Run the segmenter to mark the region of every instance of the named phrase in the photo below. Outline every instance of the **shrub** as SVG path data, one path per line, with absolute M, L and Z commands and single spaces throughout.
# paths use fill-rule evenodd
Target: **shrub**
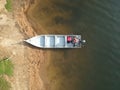
M 12 0 L 6 0 L 7 3 L 5 4 L 5 8 L 9 11 L 13 10 L 12 9 Z

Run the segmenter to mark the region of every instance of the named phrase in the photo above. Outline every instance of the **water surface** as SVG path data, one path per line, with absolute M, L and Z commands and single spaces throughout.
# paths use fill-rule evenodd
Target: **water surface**
M 79 49 L 59 49 L 49 50 L 50 54 L 51 52 L 50 62 L 47 66 L 47 75 L 49 79 L 50 83 L 50 90 L 120 90 L 120 85 L 119 87 L 120 81 L 120 29 L 120 4 L 119 6 L 120 1 L 118 0 L 60 0 L 38 0 L 38 2 L 35 6 L 35 7 L 29 10 L 28 13 L 28 17 L 33 24 L 33 26 L 38 34 L 47 34 L 45 33 L 52 34 L 81 34 L 84 39 L 86 39 L 87 43 L 86 44 L 83 48 Z M 43 32 L 41 32 L 41 31 L 41 26 L 43 30 Z

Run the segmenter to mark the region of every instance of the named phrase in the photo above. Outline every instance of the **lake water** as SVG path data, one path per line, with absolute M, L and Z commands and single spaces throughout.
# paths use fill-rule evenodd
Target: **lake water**
M 83 39 L 86 39 L 87 42 L 83 48 L 79 49 L 58 49 L 48 50 L 50 53 L 50 62 L 47 66 L 47 75 L 46 75 L 48 78 L 50 83 L 49 90 L 120 90 L 120 0 L 38 0 L 36 5 L 33 5 L 31 9 L 29 9 L 27 15 L 35 30 L 38 34 L 81 34 Z

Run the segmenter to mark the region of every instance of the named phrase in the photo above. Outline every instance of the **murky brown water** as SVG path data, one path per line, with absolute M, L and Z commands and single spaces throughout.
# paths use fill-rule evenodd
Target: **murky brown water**
M 119 74 L 120 76 L 119 65 L 120 53 L 118 49 L 120 49 L 120 45 L 119 34 L 119 30 L 120 15 L 118 14 L 120 10 L 119 4 L 117 3 L 120 3 L 118 0 L 100 0 L 102 1 L 96 0 L 60 0 L 62 1 L 56 0 L 38 0 L 38 3 L 29 10 L 27 14 L 30 21 L 38 34 L 81 34 L 87 41 L 86 46 L 80 49 L 53 49 L 45 50 L 50 52 L 50 63 L 46 66 L 47 70 L 46 76 L 48 77 L 50 84 L 50 89 L 48 90 L 119 90 L 120 88 L 119 84 L 120 79 Z

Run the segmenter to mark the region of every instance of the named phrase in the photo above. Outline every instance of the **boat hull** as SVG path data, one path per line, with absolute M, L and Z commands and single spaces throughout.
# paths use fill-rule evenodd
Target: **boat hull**
M 36 36 L 26 40 L 24 41 L 34 46 L 41 48 L 81 48 L 81 43 L 78 43 L 76 46 L 74 43 L 70 42 L 67 41 L 67 37 L 70 36 L 72 38 L 77 37 L 80 41 L 81 39 L 81 35 L 40 35 Z

